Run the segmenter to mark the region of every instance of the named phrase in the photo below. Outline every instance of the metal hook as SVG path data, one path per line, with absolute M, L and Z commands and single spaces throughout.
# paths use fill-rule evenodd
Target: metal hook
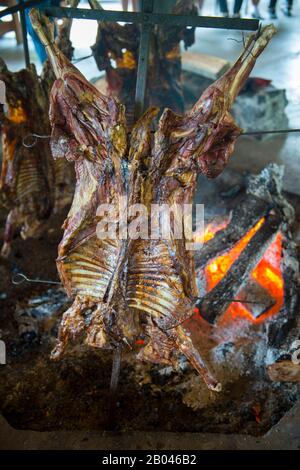
M 252 51 L 246 48 L 245 37 L 244 39 L 244 35 L 242 32 L 242 38 L 241 40 L 235 39 L 237 38 L 228 37 L 225 39 L 233 41 L 237 43 L 243 43 L 244 50 L 250 55 L 253 57 Z
M 31 148 L 35 146 L 37 142 L 37 139 L 48 139 L 52 136 L 48 135 L 40 135 L 33 133 L 26 135 L 23 139 L 23 143 L 22 141 L 23 146 L 27 148 Z M 28 142 L 28 138 L 31 139 L 33 138 L 34 140 L 30 142 L 32 143 L 26 143 Z
M 32 279 L 28 278 L 25 274 L 21 273 L 18 273 L 12 277 L 12 282 L 14 285 L 18 285 L 23 284 L 26 280 L 26 282 L 35 283 L 39 283 L 52 284 L 61 285 L 61 283 L 56 281 L 43 280 L 37 279 Z
M 22 141 L 23 146 L 27 148 L 31 148 L 35 146 L 37 141 L 37 138 L 32 134 L 30 134 L 28 135 L 23 138 L 23 143 Z M 32 143 L 26 143 L 27 140 L 28 142 L 28 138 L 34 138 L 34 139 Z

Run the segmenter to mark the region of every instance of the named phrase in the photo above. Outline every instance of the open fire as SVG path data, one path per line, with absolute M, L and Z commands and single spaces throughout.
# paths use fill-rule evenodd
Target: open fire
M 255 317 L 249 307 L 255 300 L 251 299 L 250 303 L 232 302 L 226 310 L 220 320 L 223 326 L 234 319 L 241 319 L 245 318 L 252 323 L 262 323 L 266 319 L 279 312 L 284 303 L 284 282 L 281 269 L 282 247 L 282 233 L 279 231 L 252 272 L 249 277 L 251 282 L 257 284 L 267 293 L 272 300 L 271 304 L 267 306 L 263 313 Z M 252 228 L 226 253 L 211 260 L 205 267 L 203 273 L 205 280 L 205 286 L 206 292 L 210 291 L 220 282 L 252 238 L 265 221 L 263 216 L 253 228 Z M 196 235 L 196 241 L 205 243 L 213 238 L 217 232 L 225 228 L 229 222 L 229 218 L 219 223 L 209 223 L 203 234 Z M 236 300 L 243 299 L 243 296 L 238 294 Z

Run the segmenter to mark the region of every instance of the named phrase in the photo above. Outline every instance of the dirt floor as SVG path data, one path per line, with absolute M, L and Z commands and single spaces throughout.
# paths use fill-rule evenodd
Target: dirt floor
M 51 220 L 48 231 L 41 239 L 24 241 L 17 238 L 14 243 L 13 253 L 9 261 L 0 261 L 0 337 L 7 345 L 7 365 L 0 365 L 0 412 L 14 428 L 44 431 L 57 430 L 103 430 L 109 428 L 108 420 L 109 386 L 112 361 L 112 353 L 87 349 L 74 350 L 60 363 L 50 362 L 49 355 L 55 343 L 59 319 L 69 302 L 59 286 L 26 283 L 16 286 L 10 281 L 15 272 L 25 273 L 28 277 L 58 281 L 55 263 L 58 243 L 62 235 L 61 226 L 65 214 Z M 236 433 L 262 435 L 290 409 L 300 396 L 300 386 L 296 384 L 281 384 L 269 382 L 264 367 L 243 372 L 234 371 L 220 394 L 208 392 L 200 379 L 184 360 L 178 372 L 163 366 L 153 366 L 137 362 L 132 354 L 127 353 L 123 357 L 115 420 L 115 429 L 125 431 L 158 431 Z M 5 214 L 2 210 L 0 214 L 0 227 L 4 226 Z M 26 316 L 29 304 L 36 314 Z

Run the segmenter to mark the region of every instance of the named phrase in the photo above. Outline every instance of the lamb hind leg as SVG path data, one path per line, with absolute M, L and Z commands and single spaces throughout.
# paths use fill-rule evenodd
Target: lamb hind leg
M 176 352 L 181 352 L 198 372 L 210 390 L 220 392 L 222 387 L 220 383 L 214 378 L 207 365 L 194 345 L 190 337 L 183 327 L 180 325 L 172 329 L 163 331 L 151 321 L 148 318 L 148 324 L 146 328 L 146 334 L 149 335 L 150 339 L 143 349 L 141 349 L 137 356 L 138 359 L 144 361 L 159 364 L 171 365 L 176 366 L 177 364 L 175 358 Z
M 197 371 L 203 379 L 209 389 L 213 391 L 220 392 L 222 388 L 221 384 L 214 378 L 205 362 L 202 358 L 199 352 L 194 345 L 190 337 L 185 330 L 181 325 L 167 332 L 173 337 L 175 342 L 177 349 L 183 353 L 188 360 Z
M 85 328 L 84 313 L 87 309 L 91 308 L 92 306 L 91 302 L 78 296 L 77 296 L 71 307 L 64 313 L 60 328 L 59 329 L 58 342 L 51 354 L 51 359 L 55 360 L 59 360 L 62 356 L 67 346 L 70 341 L 74 341 L 83 333 Z

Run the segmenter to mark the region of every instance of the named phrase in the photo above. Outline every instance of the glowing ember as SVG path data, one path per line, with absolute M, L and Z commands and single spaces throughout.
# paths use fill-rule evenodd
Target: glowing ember
M 11 106 L 8 107 L 8 119 L 12 122 L 16 124 L 20 124 L 21 123 L 26 122 L 27 118 L 26 112 L 22 106 L 20 102 L 19 105 L 15 107 Z
M 220 324 L 224 324 L 229 320 L 240 318 L 245 318 L 254 323 L 260 323 L 268 317 L 277 313 L 283 305 L 284 295 L 284 283 L 281 271 L 282 234 L 278 233 L 274 241 L 270 244 L 263 257 L 251 274 L 252 278 L 266 290 L 275 301 L 275 304 L 271 307 L 262 315 L 256 319 L 252 316 L 246 304 L 235 302 L 230 304 L 226 311 L 220 320 Z M 248 243 L 264 222 L 264 217 L 231 249 L 231 250 L 208 263 L 205 269 L 205 276 L 207 292 L 214 288 L 221 280 L 227 272 L 233 263 L 239 256 Z M 197 235 L 195 240 L 206 242 L 214 237 L 217 231 L 226 227 L 228 221 L 218 224 L 209 224 L 206 229 L 203 235 Z
M 218 231 L 225 228 L 228 224 L 229 220 L 224 220 L 224 221 L 220 223 L 212 222 L 208 224 L 205 231 L 201 233 L 197 233 L 195 237 L 195 242 L 198 243 L 204 243 L 208 241 L 213 238 L 217 231 Z
M 123 53 L 123 54 L 122 58 L 116 57 L 115 58 L 117 65 L 118 68 L 122 68 L 129 69 L 131 70 L 136 68 L 137 65 L 133 53 L 127 50 L 126 49 Z

